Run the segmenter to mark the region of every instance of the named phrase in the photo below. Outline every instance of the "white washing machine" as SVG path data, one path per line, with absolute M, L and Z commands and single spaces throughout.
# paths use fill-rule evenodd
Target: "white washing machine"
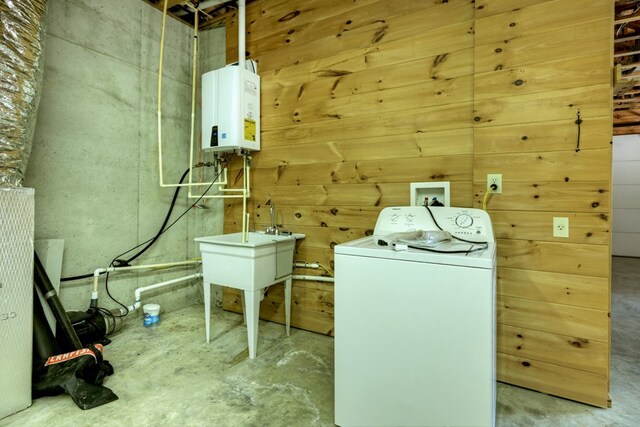
M 448 207 L 387 207 L 380 213 L 373 236 L 335 246 L 335 423 L 342 427 L 357 426 L 495 426 L 495 325 L 496 247 L 490 218 L 484 210 Z M 453 239 L 433 243 L 444 236 L 440 230 L 448 231 Z M 438 233 L 422 233 L 432 229 Z

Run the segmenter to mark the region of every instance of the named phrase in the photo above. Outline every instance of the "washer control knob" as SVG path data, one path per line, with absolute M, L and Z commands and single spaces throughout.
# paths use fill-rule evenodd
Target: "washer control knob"
M 468 228 L 472 226 L 474 221 L 473 222 L 473 218 L 470 215 L 466 214 L 459 214 L 455 219 L 455 224 L 460 227 L 463 228 Z

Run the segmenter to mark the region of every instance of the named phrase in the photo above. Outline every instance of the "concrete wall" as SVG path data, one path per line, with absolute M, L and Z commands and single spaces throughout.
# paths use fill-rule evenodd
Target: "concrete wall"
M 625 135 L 613 137 L 613 224 L 612 249 L 613 255 L 640 257 L 640 210 L 640 135 Z
M 152 237 L 162 224 L 174 192 L 172 188 L 159 188 L 158 180 L 156 101 L 161 13 L 143 2 L 127 0 L 55 0 L 48 4 L 44 83 L 32 154 L 25 185 L 36 188 L 36 239 L 58 238 L 66 240 L 62 277 L 89 273 L 98 267 L 107 266 L 114 257 Z M 191 95 L 192 29 L 168 17 L 165 43 L 163 95 L 164 182 L 177 182 L 188 165 Z M 183 260 L 200 255 L 192 237 L 219 233 L 222 229 L 222 208 L 220 203 L 206 203 L 207 209 L 193 209 L 136 262 L 145 264 Z M 194 268 L 141 274 L 118 274 L 110 279 L 110 290 L 113 296 L 129 305 L 133 302 L 133 288 L 192 273 Z M 201 291 L 195 282 L 174 292 L 161 291 L 144 295 L 143 302 L 159 302 L 165 311 L 179 308 L 198 301 Z M 90 296 L 91 280 L 64 283 L 61 289 L 61 298 L 67 309 L 86 309 Z M 211 40 L 206 50 L 208 64 L 224 64 L 224 28 L 203 33 L 202 41 Z M 191 204 L 183 188 L 174 211 L 172 221 Z M 100 306 L 117 307 L 106 295 L 102 278 Z M 221 43 L 217 50 L 212 44 Z

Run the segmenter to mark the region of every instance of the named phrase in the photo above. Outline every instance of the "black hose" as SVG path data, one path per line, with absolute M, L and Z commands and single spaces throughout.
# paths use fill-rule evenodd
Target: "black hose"
M 60 329 L 60 333 L 66 338 L 67 344 L 70 348 L 62 350 L 69 351 L 82 349 L 83 347 L 78 337 L 50 280 L 37 254 L 34 251 L 34 282 L 36 286 L 40 291 L 49 305 L 57 321 L 57 324 Z
M 119 266 L 125 266 L 140 256 L 154 244 L 163 233 L 173 211 L 181 187 L 177 187 L 174 194 L 171 204 L 163 223 L 158 232 L 154 237 L 142 244 L 148 243 L 142 250 L 127 260 L 120 260 Z M 92 272 L 87 274 L 74 276 L 64 277 L 60 279 L 61 282 L 74 281 L 93 277 Z M 138 245 L 137 247 L 130 249 L 126 252 L 117 256 L 112 262 L 112 264 L 118 261 L 119 257 L 139 247 Z M 188 168 L 183 174 L 179 182 L 181 185 L 191 168 Z
M 140 256 L 150 248 L 158 239 L 162 235 L 165 228 L 172 214 L 177 198 L 182 187 L 178 186 L 175 191 L 173 197 L 170 207 L 160 228 L 156 235 L 152 239 L 144 248 L 134 255 L 126 260 L 127 264 L 131 262 Z M 180 179 L 179 184 L 182 184 L 185 178 L 191 169 L 192 168 L 187 168 Z

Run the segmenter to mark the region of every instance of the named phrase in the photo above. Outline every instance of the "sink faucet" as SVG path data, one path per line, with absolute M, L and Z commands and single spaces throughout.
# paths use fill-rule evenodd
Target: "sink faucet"
M 276 217 L 275 204 L 272 203 L 270 206 L 271 225 L 267 227 L 266 232 L 266 234 L 271 234 L 275 235 L 279 234 L 279 227 L 276 225 L 275 220 L 276 222 Z
M 266 228 L 265 234 L 278 235 L 291 235 L 291 233 L 280 229 L 280 226 L 276 222 L 276 211 L 275 204 L 271 203 L 270 207 L 271 225 Z

